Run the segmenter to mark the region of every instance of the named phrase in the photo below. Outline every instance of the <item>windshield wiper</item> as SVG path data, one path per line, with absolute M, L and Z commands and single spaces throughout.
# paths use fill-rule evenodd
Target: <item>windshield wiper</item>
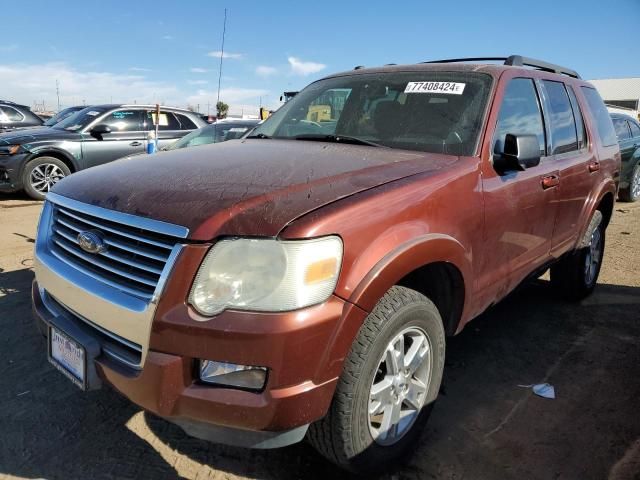
M 359 145 L 365 145 L 375 147 L 379 147 L 390 148 L 384 145 L 360 138 L 342 135 L 324 134 L 305 134 L 292 137 L 296 140 L 319 141 L 338 143 L 343 143 Z
M 249 139 L 270 139 L 271 137 L 267 135 L 262 133 L 259 133 L 255 135 L 250 135 L 245 138 Z

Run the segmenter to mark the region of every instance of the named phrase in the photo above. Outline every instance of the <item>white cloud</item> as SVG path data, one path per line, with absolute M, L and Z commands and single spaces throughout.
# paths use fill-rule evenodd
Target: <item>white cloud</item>
M 0 52 L 10 52 L 15 51 L 18 49 L 18 45 L 16 44 L 12 44 L 8 45 L 0 46 Z
M 162 38 L 165 40 L 173 40 L 174 37 L 170 35 L 164 35 Z
M 192 67 L 190 70 L 190 72 L 195 73 L 207 73 L 208 71 L 208 69 L 197 67 Z
M 261 65 L 256 68 L 256 74 L 262 77 L 267 77 L 273 75 L 277 73 L 277 69 L 275 67 L 265 66 Z
M 325 68 L 326 68 L 326 65 L 320 63 L 303 61 L 295 57 L 288 57 L 288 61 L 291 67 L 292 73 L 299 75 L 306 76 L 315 73 L 319 72 Z
M 52 106 L 56 104 L 56 78 L 59 82 L 62 105 L 81 104 L 84 100 L 88 104 L 93 103 L 124 102 L 153 103 L 160 101 L 175 104 L 184 104 L 185 94 L 173 85 L 162 81 L 151 81 L 140 75 L 90 71 L 88 72 L 80 71 L 64 63 L 48 63 L 44 64 L 0 64 L 0 77 L 2 81 L 2 95 L 13 100 L 30 105 L 35 100 L 45 100 L 45 105 Z
M 138 67 L 130 67 L 129 69 L 130 71 L 141 72 L 148 72 L 152 71 L 152 70 L 148 68 Z
M 206 80 L 189 80 L 187 83 L 191 85 L 204 85 L 210 83 Z
M 207 52 L 207 56 L 217 58 L 238 59 L 244 58 L 244 54 L 240 53 L 234 53 L 218 51 L 212 51 L 208 53 Z
M 162 73 L 158 70 L 158 81 L 134 72 L 126 73 L 116 73 L 105 71 L 82 71 L 66 63 L 56 62 L 40 64 L 4 64 L 0 62 L 0 75 L 3 97 L 28 105 L 44 100 L 47 107 L 52 109 L 56 104 L 56 78 L 59 82 L 61 103 L 64 107 L 83 103 L 92 104 L 118 102 L 126 103 L 153 104 L 157 102 L 182 107 L 199 104 L 204 107 L 209 102 L 213 111 L 217 96 L 217 90 L 211 87 L 205 88 L 199 83 L 190 86 L 186 82 L 179 87 L 168 81 L 162 80 Z M 235 115 L 243 113 L 257 115 L 261 97 L 264 105 L 267 99 L 276 98 L 266 90 L 258 88 L 227 88 L 221 90 L 221 99 L 231 106 L 230 112 Z

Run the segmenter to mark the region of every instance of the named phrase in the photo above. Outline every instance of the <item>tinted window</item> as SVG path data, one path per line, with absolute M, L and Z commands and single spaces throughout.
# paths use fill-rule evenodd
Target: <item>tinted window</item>
M 567 90 L 568 91 L 576 123 L 577 136 L 578 140 L 578 149 L 585 148 L 587 143 L 585 126 L 584 125 L 583 116 L 581 111 L 576 97 L 572 87 L 568 87 Z
M 239 139 L 249 132 L 257 123 L 232 123 L 223 122 L 219 123 L 215 123 L 194 131 L 177 141 L 167 148 L 167 150 L 173 150 L 188 147 L 223 142 L 228 140 Z
M 631 138 L 630 131 L 626 120 L 618 118 L 614 118 L 613 123 L 618 140 L 625 140 Z
M 172 112 L 161 111 L 160 110 L 160 114 L 159 131 L 174 130 L 180 130 L 180 125 L 178 121 Z M 155 130 L 155 123 L 156 111 L 146 111 L 146 117 L 145 122 L 147 130 Z
M 598 133 L 604 146 L 611 146 L 617 144 L 617 139 L 610 116 L 599 94 L 594 88 L 588 87 L 581 87 L 586 99 L 591 113 L 596 123 Z
M 539 142 L 541 155 L 545 156 L 545 139 L 544 128 L 537 94 L 532 79 L 517 78 L 510 81 L 505 92 L 496 128 L 495 141 L 496 151 L 502 151 L 506 134 L 523 135 L 528 134 L 537 136 Z
M 72 131 L 77 131 L 85 127 L 91 123 L 107 110 L 102 107 L 88 107 L 72 115 L 52 126 L 51 128 Z
M 175 115 L 178 119 L 182 130 L 193 130 L 198 128 L 196 124 L 190 119 L 185 115 L 179 114 L 176 113 Z
M 553 148 L 552 154 L 560 154 L 572 151 L 578 149 L 576 127 L 572 109 L 567 92 L 563 83 L 559 82 L 543 80 L 542 82 L 546 91 L 549 102 L 549 121 L 551 129 L 551 141 Z
M 630 121 L 628 122 L 631 130 L 632 136 L 632 137 L 637 138 L 635 137 L 640 137 L 640 127 L 634 122 Z
M 142 130 L 141 114 L 141 110 L 118 110 L 110 113 L 99 122 L 101 124 L 105 124 L 109 126 L 113 132 L 139 131 Z
M 13 108 L 8 106 L 4 106 L 0 108 L 0 120 L 2 123 L 15 122 L 20 122 L 25 118 L 20 112 Z
M 287 102 L 251 134 L 283 139 L 328 142 L 340 137 L 350 137 L 367 142 L 371 142 L 393 148 L 459 155 L 474 155 L 492 79 L 488 75 L 474 72 L 428 72 L 422 71 L 347 75 L 324 79 L 313 83 Z

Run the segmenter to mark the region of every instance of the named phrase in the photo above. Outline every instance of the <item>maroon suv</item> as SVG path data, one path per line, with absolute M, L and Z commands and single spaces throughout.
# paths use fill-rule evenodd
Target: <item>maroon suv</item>
M 598 92 L 570 69 L 513 55 L 498 65 L 475 59 L 354 70 L 327 77 L 308 86 L 244 139 L 117 162 L 80 172 L 57 184 L 47 198 L 39 224 L 33 296 L 35 314 L 48 338 L 48 359 L 83 390 L 109 384 L 137 404 L 181 426 L 189 434 L 212 441 L 258 448 L 280 447 L 307 438 L 323 455 L 345 468 L 363 472 L 390 466 L 415 444 L 437 397 L 443 373 L 446 339 L 526 279 L 551 269 L 551 285 L 568 298 L 579 299 L 591 293 L 598 277 L 620 169 L 620 154 L 612 123 Z

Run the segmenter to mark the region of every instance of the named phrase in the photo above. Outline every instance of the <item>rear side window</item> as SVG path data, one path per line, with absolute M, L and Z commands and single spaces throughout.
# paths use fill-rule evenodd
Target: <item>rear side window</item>
M 640 127 L 634 122 L 630 121 L 628 122 L 631 130 L 632 137 L 637 138 L 635 137 L 640 137 Z
M 114 132 L 141 131 L 141 110 L 118 110 L 110 113 L 100 121 L 100 124 L 107 124 Z
M 619 141 L 626 140 L 631 138 L 631 134 L 626 120 L 618 118 L 614 118 L 613 123 L 615 130 L 616 135 Z
M 14 122 L 21 122 L 25 117 L 20 112 L 13 108 L 8 106 L 0 107 L 0 119 L 3 123 Z
M 527 134 L 536 135 L 539 142 L 541 155 L 545 156 L 545 134 L 539 102 L 535 87 L 532 79 L 522 78 L 514 78 L 508 85 L 505 92 L 496 128 L 495 139 L 495 151 L 501 151 L 507 134 L 522 135 Z
M 578 149 L 577 133 L 575 121 L 570 101 L 565 87 L 563 83 L 553 81 L 543 80 L 542 83 L 546 91 L 549 102 L 549 120 L 551 131 L 552 154 L 560 154 L 570 152 Z
M 581 112 L 573 87 L 568 86 L 567 89 L 571 103 L 573 111 L 576 124 L 577 137 L 578 141 L 578 149 L 582 149 L 586 147 L 587 143 L 586 134 L 582 112 Z
M 605 105 L 597 91 L 592 87 L 581 87 L 586 99 L 591 113 L 596 123 L 598 133 L 604 146 L 609 146 L 616 145 L 617 139 L 613 124 Z
M 178 121 L 172 112 L 167 112 L 161 110 L 159 118 L 159 131 L 176 130 L 180 130 L 180 125 Z M 146 116 L 146 126 L 148 130 L 155 130 L 155 123 L 156 111 L 147 111 Z
M 177 114 L 176 112 L 175 116 L 177 117 L 181 127 L 181 130 L 193 130 L 198 128 L 193 121 L 186 116 L 187 115 Z

